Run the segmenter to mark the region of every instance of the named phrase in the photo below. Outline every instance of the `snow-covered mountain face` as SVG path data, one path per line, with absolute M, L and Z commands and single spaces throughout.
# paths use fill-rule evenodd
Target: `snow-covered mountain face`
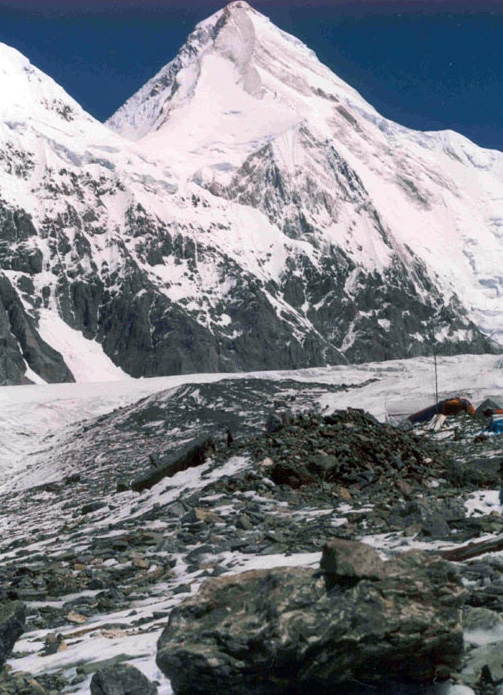
M 0 105 L 0 337 L 5 345 L 0 356 L 0 382 L 79 380 L 85 372 L 116 376 L 119 370 L 135 376 L 199 372 L 291 368 L 429 353 L 433 342 L 442 352 L 490 351 L 492 338 L 503 337 L 499 297 L 503 286 L 503 154 L 480 149 L 455 133 L 426 134 L 410 131 L 385 120 L 353 90 L 319 62 L 312 52 L 243 2 L 235 2 L 197 26 L 178 55 L 121 108 L 105 126 L 92 119 L 65 92 L 12 48 L 0 47 L 0 87 L 5 97 Z

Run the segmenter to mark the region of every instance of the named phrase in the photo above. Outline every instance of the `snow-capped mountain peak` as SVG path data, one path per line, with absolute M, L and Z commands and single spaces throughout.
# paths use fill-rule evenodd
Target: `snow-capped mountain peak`
M 164 151 L 169 159 L 174 147 L 179 148 L 181 142 L 187 142 L 187 157 L 194 149 L 203 148 L 209 153 L 212 146 L 223 138 L 223 146 L 233 151 L 240 150 L 242 158 L 260 143 L 265 143 L 318 113 L 330 116 L 334 101 L 349 100 L 359 104 L 361 109 L 375 113 L 359 94 L 320 63 L 313 51 L 296 38 L 279 29 L 266 17 L 244 2 L 234 2 L 197 25 L 176 58 L 166 66 L 107 121 L 111 128 L 133 140 L 148 138 L 145 147 L 151 146 L 152 152 Z M 206 114 L 194 123 L 189 112 Z M 314 97 L 316 104 L 309 103 Z
M 50 381 L 117 376 L 118 367 L 134 377 L 177 373 L 292 368 L 424 354 L 435 341 L 438 351 L 493 349 L 479 328 L 490 333 L 501 328 L 503 202 L 501 197 L 502 155 L 485 152 L 455 135 L 414 133 L 381 117 L 365 100 L 321 63 L 312 51 L 244 2 L 234 2 L 199 24 L 175 58 L 121 108 L 105 127 L 83 111 L 62 89 L 11 48 L 0 48 L 0 90 L 9 95 L 0 105 L 0 340 L 7 346 L 0 354 L 0 382 L 46 379 Z M 97 375 L 85 373 L 90 362 Z
M 0 43 L 0 89 L 3 96 L 0 105 L 0 117 L 2 121 L 31 118 L 41 119 L 46 121 L 52 118 L 51 114 L 58 119 L 62 119 L 68 122 L 78 117 L 90 120 L 78 103 L 67 94 L 56 82 L 32 65 L 28 59 L 15 49 Z
M 483 253 L 472 263 L 473 221 L 466 225 L 444 213 L 456 200 L 469 198 L 471 214 L 486 216 L 489 223 L 476 223 L 482 235 L 480 246 L 491 250 L 491 259 L 501 252 L 498 236 L 490 230 L 498 216 L 476 202 L 481 187 L 491 191 L 500 186 L 503 157 L 498 153 L 488 153 L 452 133 L 416 133 L 385 119 L 356 92 L 319 61 L 315 54 L 298 39 L 286 33 L 245 2 L 234 2 L 199 24 L 177 56 L 124 105 L 107 123 L 111 128 L 136 141 L 146 156 L 156 156 L 171 164 L 180 178 L 190 181 L 218 196 L 260 209 L 290 236 L 301 238 L 320 249 L 335 244 L 371 271 L 387 269 L 395 256 L 408 266 L 424 262 L 436 277 L 447 279 L 442 294 L 448 302 L 458 292 L 477 315 L 477 321 L 490 331 L 502 282 L 487 280 L 488 265 Z M 445 244 L 456 257 L 446 274 Z M 464 195 L 458 191 L 461 178 L 468 187 Z M 274 196 L 266 177 L 277 181 Z M 453 243 L 462 236 L 470 249 Z

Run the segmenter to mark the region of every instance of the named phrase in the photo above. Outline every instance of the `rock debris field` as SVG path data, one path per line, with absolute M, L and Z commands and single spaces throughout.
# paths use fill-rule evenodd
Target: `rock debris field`
M 0 621 L 3 668 L 0 677 L 0 693 L 16 695 L 87 693 L 102 695 L 276 694 L 387 691 L 415 692 L 427 686 L 497 694 L 503 675 L 499 654 L 503 646 L 503 560 L 497 552 L 484 553 L 484 545 L 503 536 L 503 524 L 497 499 L 503 438 L 479 436 L 485 422 L 462 415 L 449 419 L 441 432 L 384 425 L 359 408 L 322 412 L 319 397 L 349 390 L 346 385 L 243 379 L 178 387 L 62 431 L 12 479 L 0 504 L 1 540 L 0 589 L 3 605 Z M 471 543 L 470 557 L 451 562 L 449 552 L 464 552 Z

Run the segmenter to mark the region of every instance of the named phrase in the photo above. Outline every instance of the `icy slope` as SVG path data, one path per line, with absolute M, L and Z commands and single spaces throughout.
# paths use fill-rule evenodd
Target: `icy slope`
M 222 155 L 228 156 L 234 164 L 288 130 L 308 119 L 312 125 L 321 124 L 331 115 L 333 101 L 349 101 L 377 118 L 377 113 L 351 88 L 318 61 L 314 53 L 297 39 L 274 26 L 268 18 L 254 10 L 245 2 L 234 2 L 198 25 L 177 57 L 139 90 L 108 122 L 112 128 L 134 140 L 144 138 L 145 147 L 160 148 L 167 156 L 174 155 L 181 159 L 180 166 L 189 169 L 204 161 L 208 166 L 224 164 Z

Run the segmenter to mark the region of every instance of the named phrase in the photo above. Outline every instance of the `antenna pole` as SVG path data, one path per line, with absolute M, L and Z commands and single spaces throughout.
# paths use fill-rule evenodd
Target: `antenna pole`
M 439 409 L 438 388 L 438 381 L 437 360 L 435 346 L 433 346 L 434 369 L 435 375 L 435 397 L 436 409 L 438 415 Z

